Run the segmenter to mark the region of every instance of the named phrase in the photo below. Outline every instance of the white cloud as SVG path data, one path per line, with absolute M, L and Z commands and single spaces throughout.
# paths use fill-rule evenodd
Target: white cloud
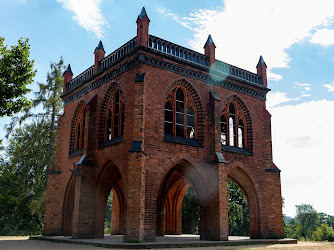
M 283 103 L 286 103 L 292 101 L 298 100 L 300 99 L 299 97 L 297 98 L 292 99 L 287 97 L 286 93 L 278 92 L 269 92 L 267 95 L 267 100 L 266 104 L 268 108 L 274 107 L 279 105 Z
M 299 82 L 293 84 L 297 86 L 296 88 L 302 89 L 305 90 L 301 93 L 303 94 L 305 93 L 304 91 L 311 91 L 311 84 L 307 83 L 297 83 Z M 306 96 L 308 95 L 303 95 Z
M 290 60 L 287 50 L 292 45 L 310 38 L 312 31 L 319 26 L 328 24 L 330 19 L 334 14 L 334 1 L 330 0 L 319 0 L 316 4 L 312 1 L 298 0 L 293 1 L 289 0 L 271 1 L 265 0 L 224 0 L 225 6 L 216 10 L 202 9 L 195 10 L 188 17 L 183 17 L 173 14 L 173 18 L 182 25 L 194 31 L 194 38 L 190 41 L 190 45 L 197 51 L 203 51 L 203 46 L 209 34 L 211 34 L 217 47 L 216 52 L 216 58 L 252 71 L 254 71 L 260 54 L 263 56 L 269 68 L 268 77 L 275 76 L 270 70 L 273 68 L 278 68 L 287 67 Z M 172 14 L 169 10 L 168 15 Z M 273 77 L 274 80 L 279 78 Z
M 331 84 L 324 84 L 323 86 L 327 88 L 329 92 L 334 92 L 334 82 Z
M 103 38 L 103 27 L 109 27 L 107 20 L 102 16 L 100 6 L 101 0 L 57 0 L 57 2 L 61 3 L 63 8 L 67 9 L 74 12 L 73 20 L 79 24 L 82 27 L 88 31 L 94 33 L 99 38 Z
M 285 204 L 284 213 L 290 216 L 295 215 L 295 209 L 294 205 L 303 203 L 312 204 L 318 212 L 324 212 L 328 214 L 334 215 L 334 196 L 330 196 L 325 190 L 333 190 L 333 180 L 334 172 L 332 156 L 334 132 L 334 116 L 323 115 L 327 111 L 334 110 L 334 101 L 321 100 L 306 102 L 296 105 L 289 105 L 271 108 L 268 109 L 272 115 L 272 127 L 273 155 L 275 164 L 282 170 L 281 176 L 282 186 L 282 194 L 285 199 Z M 314 117 L 313 114 L 319 114 Z
M 315 32 L 310 40 L 311 43 L 314 43 L 319 44 L 323 46 L 333 45 L 334 43 L 334 30 L 330 29 L 320 29 Z
M 296 86 L 307 87 L 312 86 L 308 83 L 297 83 L 299 82 L 295 83 Z

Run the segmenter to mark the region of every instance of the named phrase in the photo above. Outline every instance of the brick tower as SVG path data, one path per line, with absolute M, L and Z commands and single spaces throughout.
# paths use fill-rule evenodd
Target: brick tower
M 113 192 L 112 221 L 112 234 L 124 234 L 124 241 L 154 241 L 156 236 L 168 234 L 182 234 L 182 202 L 187 188 L 191 185 L 198 195 L 200 209 L 200 238 L 204 240 L 226 240 L 228 235 L 228 214 L 227 181 L 232 180 L 240 186 L 246 195 L 249 209 L 250 238 L 283 238 L 283 227 L 280 170 L 272 163 L 271 116 L 265 107 L 267 89 L 266 64 L 261 56 L 257 68 L 256 74 L 215 59 L 216 47 L 210 34 L 204 46 L 204 54 L 202 54 L 149 34 L 149 19 L 144 7 L 137 19 L 137 36 L 107 56 L 101 41 L 94 51 L 95 63 L 72 80 L 73 74 L 70 65 L 64 74 L 64 114 L 59 118 L 55 166 L 48 172 L 45 214 L 44 235 L 71 235 L 75 238 L 103 238 L 106 201 L 109 194 Z

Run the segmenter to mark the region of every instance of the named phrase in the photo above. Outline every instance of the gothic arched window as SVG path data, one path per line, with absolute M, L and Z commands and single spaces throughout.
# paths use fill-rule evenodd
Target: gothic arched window
M 177 86 L 172 88 L 168 94 L 164 110 L 165 113 L 164 126 L 165 135 L 166 134 L 188 138 L 193 139 L 197 139 L 197 132 L 196 125 L 197 127 L 196 107 L 193 99 L 190 94 L 186 89 L 181 86 Z
M 84 147 L 84 141 L 85 127 L 86 109 L 84 106 L 80 112 L 77 117 L 75 128 L 75 136 L 74 151 L 81 149 Z
M 105 120 L 105 136 L 104 140 L 107 141 L 112 139 L 116 137 L 122 136 L 124 132 L 124 96 L 121 90 L 117 88 L 113 91 L 113 92 L 109 101 L 106 109 Z
M 246 148 L 247 145 L 245 129 L 245 116 L 243 112 L 236 103 L 230 101 L 226 106 L 221 117 L 221 141 L 222 145 L 235 146 L 241 148 Z
M 227 139 L 228 133 L 227 124 L 227 120 L 225 116 L 226 115 L 222 115 L 221 118 L 221 142 L 223 145 L 227 145 Z

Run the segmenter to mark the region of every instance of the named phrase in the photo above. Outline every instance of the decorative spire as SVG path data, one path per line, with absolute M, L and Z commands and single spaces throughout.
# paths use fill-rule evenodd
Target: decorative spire
M 68 66 L 64 73 L 64 74 L 71 73 L 73 74 L 71 68 L 70 64 L 68 64 Z
M 214 46 L 215 47 L 216 47 L 211 36 L 211 34 L 209 34 L 208 38 L 204 46 L 205 48 L 205 46 L 209 46 L 213 44 Z
M 142 20 L 145 16 L 146 17 L 148 18 L 145 8 L 146 7 L 143 7 L 141 12 L 139 16 Z
M 144 19 L 146 17 L 150 23 L 150 19 L 149 19 L 145 9 L 145 7 L 143 7 L 140 14 L 137 19 L 137 23 L 138 21 L 138 19 Z
M 95 50 L 99 50 L 98 51 L 102 49 L 104 52 L 104 49 L 101 39 L 98 45 Z
M 260 66 L 265 65 L 267 68 L 267 66 L 262 56 L 262 54 L 259 59 L 259 61 L 257 65 L 257 67 Z

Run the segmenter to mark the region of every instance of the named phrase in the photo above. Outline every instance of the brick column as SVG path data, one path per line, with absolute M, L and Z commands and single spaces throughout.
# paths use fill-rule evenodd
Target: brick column
M 94 238 L 95 225 L 94 222 L 94 195 L 95 191 L 94 182 L 94 168 L 93 163 L 89 161 L 85 161 L 85 154 L 79 162 L 73 172 L 73 174 L 76 178 L 73 217 L 73 228 L 72 237 L 84 239 L 85 238 Z
M 95 170 L 94 159 L 93 157 L 96 144 L 96 114 L 97 96 L 94 96 L 87 104 L 85 131 L 84 132 L 84 146 L 83 150 L 84 154 L 76 165 L 75 169 L 73 170 L 72 175 L 76 177 L 73 216 L 73 229 L 72 238 L 103 238 L 103 232 L 97 234 L 95 226 L 95 193 L 96 189 L 94 184 Z
M 263 86 L 267 87 L 267 66 L 262 56 L 260 56 L 260 58 L 256 68 L 257 68 L 257 73 L 261 78 Z
M 65 93 L 67 86 L 68 83 L 72 80 L 73 76 L 72 70 L 71 69 L 70 64 L 69 64 L 63 75 L 64 78 L 63 93 Z
M 61 225 L 62 217 L 62 203 L 60 202 L 63 197 L 60 197 L 62 192 L 59 192 L 59 187 L 61 175 L 61 172 L 52 170 L 53 171 L 48 171 L 47 182 L 47 187 L 45 205 L 45 210 L 44 221 L 43 234 L 44 236 L 51 235 L 62 235 Z
M 145 168 L 144 164 L 145 160 L 145 154 L 143 150 L 144 124 L 144 83 L 145 73 L 141 75 L 137 73 L 134 86 L 134 105 L 133 120 L 134 124 L 133 129 L 133 140 L 131 149 L 129 151 L 129 160 L 127 176 L 128 178 L 127 182 L 128 184 L 126 195 L 125 227 L 124 238 L 124 242 L 136 242 L 144 240 L 144 227 L 145 193 Z
M 141 12 L 137 19 L 137 29 L 136 46 L 143 46 L 148 47 L 149 41 L 149 24 L 150 20 L 147 15 L 145 8 L 143 7 Z
M 215 49 L 216 47 L 212 39 L 211 35 L 209 35 L 207 40 L 204 46 L 204 53 L 207 57 L 208 55 L 208 62 L 209 66 L 212 66 L 214 64 L 215 60 Z
M 227 174 L 226 167 L 224 163 L 213 163 L 207 166 L 207 173 L 205 177 L 206 183 L 205 182 L 206 192 L 206 201 L 201 208 L 200 213 L 201 218 L 200 229 L 200 240 L 227 240 L 228 232 L 228 208 L 227 185 Z

